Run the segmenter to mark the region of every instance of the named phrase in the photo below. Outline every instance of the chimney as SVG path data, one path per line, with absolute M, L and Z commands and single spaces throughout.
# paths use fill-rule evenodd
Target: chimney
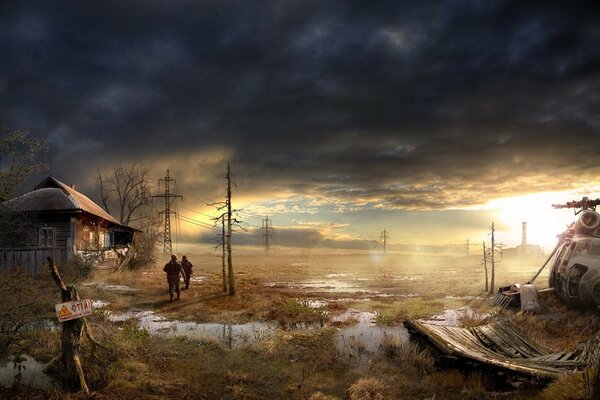
M 527 222 L 523 221 L 525 222 L 522 222 L 522 241 L 521 246 L 526 246 L 527 244 Z

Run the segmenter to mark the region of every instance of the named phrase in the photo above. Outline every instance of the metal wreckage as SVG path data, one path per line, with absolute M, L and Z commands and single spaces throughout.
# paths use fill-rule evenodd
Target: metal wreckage
M 409 331 L 433 347 L 447 359 L 466 361 L 471 364 L 481 365 L 539 379 L 555 379 L 566 374 L 588 374 L 587 365 L 600 365 L 600 337 L 595 338 L 570 351 L 556 353 L 548 352 L 534 342 L 510 319 L 499 317 L 491 324 L 469 328 L 431 324 L 426 321 L 414 320 L 404 321 Z M 533 277 L 525 284 L 516 284 L 500 288 L 493 303 L 499 313 L 506 307 L 520 306 L 523 311 L 536 313 L 539 309 L 538 293 L 532 285 L 548 264 L 551 269 L 549 275 L 549 287 L 545 292 L 552 291 L 567 305 L 580 308 L 595 309 L 600 305 L 600 215 L 596 210 L 600 199 L 591 200 L 584 196 L 583 200 L 554 205 L 553 208 L 572 208 L 577 218 L 564 232 L 558 235 L 558 242 L 553 251 Z
M 600 199 L 591 200 L 584 196 L 582 200 L 553 205 L 555 209 L 566 208 L 573 208 L 575 215 L 579 217 L 563 233 L 559 234 L 557 244 L 546 261 L 532 278 L 524 285 L 517 284 L 500 288 L 494 300 L 494 304 L 502 307 L 511 306 L 519 306 L 523 302 L 529 301 L 529 293 L 524 289 L 529 287 L 547 266 L 551 264 L 551 270 L 549 276 L 549 289 L 555 291 L 560 299 L 568 305 L 587 308 L 597 308 L 600 304 L 600 214 L 595 211 L 597 206 L 600 205 Z M 527 306 L 521 308 L 528 310 Z

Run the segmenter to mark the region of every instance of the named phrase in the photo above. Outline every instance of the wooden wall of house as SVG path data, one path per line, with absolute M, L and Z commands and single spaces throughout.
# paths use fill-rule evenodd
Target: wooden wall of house
M 19 230 L 19 235 L 0 235 L 0 238 L 9 238 L 0 240 L 0 272 L 19 269 L 34 275 L 42 272 L 47 258 L 52 257 L 58 262 L 63 262 L 70 258 L 74 249 L 76 255 L 88 255 L 94 253 L 99 257 L 98 261 L 107 264 L 117 264 L 119 260 L 116 251 L 109 249 L 111 243 L 107 243 L 107 238 L 111 231 L 109 227 L 110 223 L 98 217 L 79 212 L 63 212 L 58 211 L 45 213 L 24 213 L 18 217 L 19 223 L 13 225 Z M 53 228 L 54 236 L 53 246 L 40 246 L 40 229 L 44 227 Z M 75 249 L 71 246 L 75 245 Z
M 54 248 L 52 249 L 15 250 L 0 250 L 0 272 L 9 272 L 17 270 L 20 270 L 34 276 L 45 271 L 43 269 L 47 262 L 47 257 L 52 257 L 57 263 L 61 264 L 67 260 L 67 253 L 66 249 Z
M 54 246 L 50 246 L 65 249 L 71 235 L 70 224 L 71 215 L 66 213 L 21 213 L 18 218 L 18 226 L 14 227 L 17 234 L 13 235 L 6 235 L 0 244 L 0 248 L 19 249 L 31 249 L 40 248 L 39 231 L 41 227 L 50 227 L 54 228 Z
M 105 235 L 110 232 L 107 222 L 97 218 L 82 214 L 77 216 L 75 223 L 76 238 L 75 239 L 75 246 L 80 250 L 98 250 L 105 249 Z

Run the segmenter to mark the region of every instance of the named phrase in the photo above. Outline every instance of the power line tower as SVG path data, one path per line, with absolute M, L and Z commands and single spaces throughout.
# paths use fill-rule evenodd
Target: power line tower
M 383 243 L 383 253 L 386 254 L 387 254 L 387 243 L 389 238 L 388 233 L 386 229 L 385 228 L 383 232 L 382 230 L 379 240 Z
M 164 215 L 163 254 L 172 254 L 171 222 L 171 215 L 177 215 L 176 211 L 171 211 L 171 207 L 175 201 L 179 198 L 183 201 L 183 196 L 171 192 L 171 183 L 173 183 L 173 188 L 177 181 L 169 176 L 169 169 L 167 169 L 165 178 L 158 179 L 159 187 L 162 181 L 165 189 L 164 194 L 158 195 L 154 195 L 153 198 L 160 198 L 164 199 L 164 211 L 159 212 L 160 215 Z
M 273 236 L 273 233 L 272 222 L 267 215 L 265 219 L 262 220 L 262 225 L 261 230 L 263 233 L 263 242 L 265 254 L 269 255 L 270 249 L 270 238 L 274 237 Z

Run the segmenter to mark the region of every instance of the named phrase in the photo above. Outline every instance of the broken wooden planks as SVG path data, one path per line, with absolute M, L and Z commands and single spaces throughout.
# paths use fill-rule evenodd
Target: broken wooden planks
M 578 350 L 553 354 L 548 353 L 535 343 L 531 341 L 521 329 L 509 320 L 501 320 L 491 324 L 472 328 L 464 328 L 448 326 L 435 325 L 413 320 L 406 320 L 405 324 L 426 338 L 434 346 L 447 355 L 466 358 L 486 365 L 509 370 L 541 378 L 549 378 L 554 379 L 564 374 L 580 371 L 585 367 L 585 363 L 579 357 L 582 352 Z

